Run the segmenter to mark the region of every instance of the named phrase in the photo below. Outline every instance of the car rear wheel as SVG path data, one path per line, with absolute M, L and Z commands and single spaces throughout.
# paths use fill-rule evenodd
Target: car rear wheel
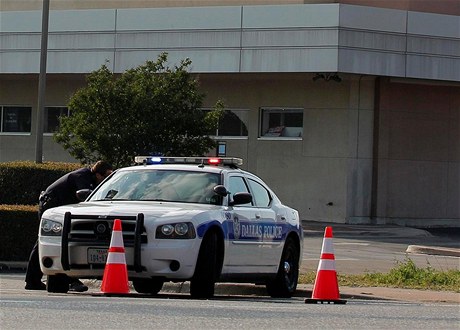
M 193 298 L 204 299 L 213 297 L 214 293 L 215 282 L 220 274 L 222 263 L 219 256 L 219 240 L 218 235 L 214 232 L 210 232 L 205 236 L 201 245 L 195 272 L 190 284 L 190 293 Z
M 133 279 L 132 283 L 135 290 L 139 293 L 152 294 L 156 294 L 162 289 L 164 282 L 162 279 L 153 278 L 155 279 Z
M 296 243 L 292 237 L 288 237 L 285 243 L 277 275 L 274 280 L 267 283 L 266 285 L 267 291 L 271 297 L 280 298 L 291 298 L 295 291 L 297 286 L 299 271 L 299 250 Z
M 48 275 L 47 278 L 47 282 L 46 286 L 47 292 L 58 293 L 67 293 L 69 289 L 69 280 L 67 276 L 58 274 L 59 275 Z

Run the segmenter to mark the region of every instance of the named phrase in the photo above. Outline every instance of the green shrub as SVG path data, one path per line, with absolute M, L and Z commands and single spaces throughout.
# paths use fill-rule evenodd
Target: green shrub
M 18 162 L 8 162 L 0 163 L 0 203 L 5 204 L 34 205 L 38 203 L 38 198 L 41 191 L 46 189 L 53 182 L 63 175 L 69 172 L 82 167 L 83 165 L 75 163 L 46 162 L 42 164 L 37 164 L 30 161 L 22 161 Z
M 37 238 L 39 222 L 38 217 L 38 198 L 41 191 L 45 189 L 52 183 L 63 175 L 69 172 L 82 167 L 82 164 L 70 163 L 47 162 L 42 164 L 36 164 L 30 161 L 23 161 L 19 162 L 0 162 L 0 260 L 5 261 L 24 261 L 28 259 L 31 250 Z
M 460 289 L 460 271 L 453 269 L 445 271 L 438 271 L 429 265 L 424 268 L 417 267 L 413 261 L 408 257 L 404 262 L 398 262 L 396 267 L 390 270 L 389 274 L 382 274 L 376 273 L 366 274 L 365 277 L 367 280 L 372 281 L 378 285 L 388 286 L 403 287 L 422 289 L 453 290 L 458 292 Z
M 456 269 L 451 269 L 443 271 L 437 270 L 429 265 L 424 268 L 417 267 L 413 261 L 408 256 L 404 262 L 397 262 L 395 267 L 391 269 L 388 273 L 369 273 L 356 275 L 340 274 L 336 275 L 340 286 L 362 287 L 391 287 L 432 290 L 443 290 L 460 292 L 460 271 Z M 299 276 L 299 283 L 306 284 L 313 284 L 316 276 L 314 272 L 308 272 Z
M 0 260 L 5 261 L 23 261 L 28 260 L 30 252 L 36 240 L 37 240 L 39 223 L 38 218 L 38 207 L 29 205 L 0 205 Z

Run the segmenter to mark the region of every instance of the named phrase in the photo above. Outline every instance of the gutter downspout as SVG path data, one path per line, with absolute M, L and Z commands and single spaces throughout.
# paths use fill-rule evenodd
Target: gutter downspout
M 380 115 L 380 92 L 381 78 L 377 77 L 374 88 L 374 105 L 373 128 L 373 140 L 372 163 L 371 195 L 370 216 L 370 221 L 373 225 L 377 224 L 378 210 L 378 202 L 379 160 L 379 155 Z

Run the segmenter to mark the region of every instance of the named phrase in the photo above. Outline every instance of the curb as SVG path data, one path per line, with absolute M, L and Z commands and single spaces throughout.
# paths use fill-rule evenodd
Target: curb
M 409 289 L 382 287 L 340 287 L 340 299 L 356 300 L 381 301 L 403 301 L 449 303 L 460 303 L 460 296 L 457 292 Z M 226 296 L 237 297 L 264 299 L 272 299 L 268 294 L 264 285 L 260 285 L 240 283 L 216 283 L 215 288 L 215 298 Z M 159 294 L 173 294 L 188 295 L 190 292 L 190 282 L 184 282 L 176 283 L 166 282 Z M 313 285 L 305 284 L 299 284 L 293 297 L 307 299 L 311 297 L 312 293 Z M 92 280 L 84 282 L 91 288 L 97 290 L 100 286 L 100 281 Z M 149 297 L 153 297 L 150 295 L 140 294 L 135 292 L 131 286 L 131 294 L 136 297 L 144 296 Z
M 267 292 L 266 287 L 263 285 L 248 284 L 240 283 L 215 283 L 215 296 L 232 296 L 236 297 L 240 296 L 249 297 L 262 297 L 271 298 Z M 164 294 L 190 294 L 190 282 L 187 281 L 178 283 L 166 282 L 160 292 Z M 340 292 L 340 298 L 345 299 L 378 300 L 396 300 L 369 293 L 364 292 L 358 293 L 348 293 Z M 299 284 L 293 297 L 302 298 L 309 298 L 312 294 L 312 285 Z M 98 280 L 89 280 L 84 282 L 92 289 L 98 289 L 102 282 Z M 130 287 L 131 293 L 135 293 L 136 295 L 143 295 L 134 292 L 134 288 Z
M 0 273 L 13 273 L 24 272 L 26 271 L 28 262 L 26 261 L 22 262 L 10 261 L 0 261 Z
M 406 248 L 406 253 L 416 253 L 421 254 L 438 255 L 456 257 L 460 257 L 460 249 L 454 248 L 449 248 L 433 247 L 417 245 L 409 245 L 407 249 Z

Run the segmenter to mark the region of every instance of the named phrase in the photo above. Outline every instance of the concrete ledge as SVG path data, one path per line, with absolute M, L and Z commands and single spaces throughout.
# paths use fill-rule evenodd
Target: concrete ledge
M 439 255 L 445 256 L 460 257 L 460 249 L 456 248 L 431 247 L 427 246 L 415 245 L 409 245 L 407 249 L 406 248 L 406 253 L 416 253 L 420 254 Z

